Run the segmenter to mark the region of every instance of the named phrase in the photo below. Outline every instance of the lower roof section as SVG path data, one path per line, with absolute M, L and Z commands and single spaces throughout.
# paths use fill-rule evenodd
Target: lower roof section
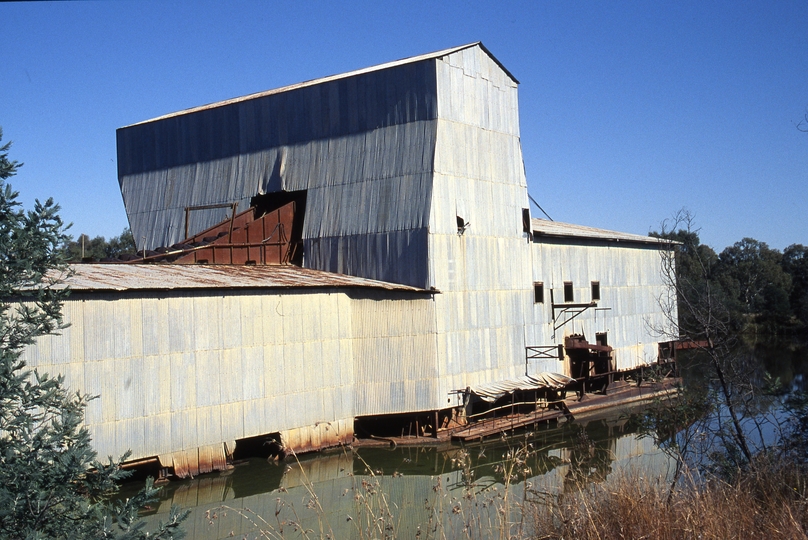
M 534 217 L 531 221 L 532 232 L 536 241 L 543 238 L 578 239 L 598 240 L 609 242 L 621 242 L 645 244 L 666 247 L 677 243 L 654 237 L 614 231 L 574 224 L 546 220 Z
M 311 288 L 358 288 L 408 292 L 435 293 L 420 288 L 288 265 L 257 266 L 239 265 L 185 265 L 163 264 L 77 264 L 69 266 L 71 274 L 60 280 L 57 287 L 67 287 L 75 291 L 177 290 L 198 289 L 288 289 Z

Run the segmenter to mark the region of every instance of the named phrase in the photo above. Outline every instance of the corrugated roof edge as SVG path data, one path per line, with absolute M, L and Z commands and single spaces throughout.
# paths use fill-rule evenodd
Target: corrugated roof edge
M 539 218 L 532 218 L 531 223 L 534 236 L 557 238 L 581 238 L 602 240 L 616 242 L 627 242 L 649 244 L 659 246 L 680 244 L 678 242 L 647 236 L 620 232 L 574 224 L 546 220 Z
M 268 266 L 198 265 L 89 263 L 70 265 L 70 275 L 51 275 L 58 281 L 57 288 L 67 287 L 75 291 L 175 290 L 202 289 L 286 289 L 341 288 L 378 289 L 391 291 L 434 294 L 439 291 L 310 269 L 288 265 Z
M 478 46 L 516 83 L 520 83 L 506 67 L 483 45 L 481 41 L 475 42 L 455 47 L 389 62 L 352 71 L 328 76 L 268 90 L 190 108 L 124 126 L 118 129 L 123 129 L 209 109 L 215 108 L 253 99 L 319 84 L 353 76 L 425 60 L 442 57 L 471 47 Z

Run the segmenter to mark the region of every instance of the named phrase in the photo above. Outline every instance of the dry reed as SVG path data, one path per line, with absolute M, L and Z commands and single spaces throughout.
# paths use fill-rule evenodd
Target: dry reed
M 808 539 L 808 502 L 806 480 L 798 470 L 765 465 L 753 472 L 741 474 L 731 483 L 714 480 L 704 483 L 689 482 L 688 486 L 675 492 L 670 498 L 666 484 L 626 473 L 602 485 L 590 486 L 572 494 L 563 494 L 548 502 L 526 506 L 524 510 L 531 514 L 535 537 L 547 539 L 575 538 L 580 539 L 750 539 L 755 538 Z

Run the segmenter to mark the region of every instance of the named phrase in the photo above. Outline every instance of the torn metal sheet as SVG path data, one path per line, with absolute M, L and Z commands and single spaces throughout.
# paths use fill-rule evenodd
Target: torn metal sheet
M 574 379 L 562 374 L 547 372 L 543 372 L 535 376 L 525 375 L 518 378 L 482 384 L 470 387 L 467 391 L 479 397 L 484 401 L 491 403 L 506 395 L 517 391 L 536 390 L 548 388 L 554 390 L 563 388 L 574 382 Z

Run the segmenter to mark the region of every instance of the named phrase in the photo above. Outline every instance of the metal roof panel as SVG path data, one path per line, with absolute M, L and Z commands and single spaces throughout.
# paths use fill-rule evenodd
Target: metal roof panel
M 657 245 L 666 245 L 671 243 L 670 241 L 653 237 L 589 227 L 588 226 L 551 221 L 538 218 L 532 218 L 532 228 L 534 236 L 542 237 L 569 238 L 581 238 L 601 240 L 617 242 L 626 242 L 641 243 Z
M 72 275 L 62 280 L 60 284 L 76 291 L 170 290 L 183 289 L 252 289 L 256 288 L 273 289 L 314 288 L 367 288 L 394 291 L 427 292 L 420 288 L 288 265 L 264 266 L 141 264 L 110 264 L 97 263 L 71 265 Z
M 465 49 L 478 46 L 495 61 L 494 62 L 516 83 L 520 83 L 493 55 L 480 41 L 425 54 L 406 58 L 348 72 L 324 77 L 242 96 L 191 108 L 171 113 L 125 126 L 119 129 L 125 128 L 209 109 L 258 98 L 333 81 L 408 64 L 447 56 Z

